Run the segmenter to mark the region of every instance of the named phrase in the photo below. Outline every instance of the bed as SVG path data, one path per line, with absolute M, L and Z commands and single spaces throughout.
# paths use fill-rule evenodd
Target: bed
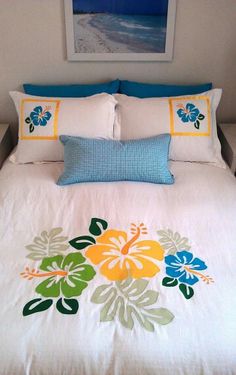
M 104 85 L 41 86 L 24 84 L 25 93 L 11 92 L 19 118 L 19 143 L 0 171 L 0 231 L 1 237 L 0 308 L 0 375 L 18 374 L 89 375 L 236 375 L 236 275 L 235 271 L 236 215 L 236 181 L 222 160 L 216 126 L 216 111 L 223 90 L 212 88 L 211 84 L 196 86 L 151 85 L 117 80 Z
M 236 275 L 235 271 L 236 215 L 236 182 L 229 170 L 202 163 L 170 162 L 170 168 L 175 177 L 175 185 L 159 185 L 137 182 L 123 182 L 78 184 L 59 188 L 55 183 L 63 169 L 63 163 L 33 164 L 14 165 L 7 160 L 0 172 L 0 194 L 1 270 L 0 274 L 1 324 L 0 374 L 68 374 L 165 375 L 231 375 L 236 374 Z M 122 280 L 116 278 L 116 269 L 121 263 L 124 276 Z M 138 278 L 130 278 L 131 267 Z M 140 248 L 147 252 L 145 256 L 140 256 Z M 81 294 L 73 292 L 76 284 Z

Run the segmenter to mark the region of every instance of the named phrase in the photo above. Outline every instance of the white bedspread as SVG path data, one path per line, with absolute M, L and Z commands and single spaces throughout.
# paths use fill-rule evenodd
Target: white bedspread
M 236 375 L 236 181 L 229 171 L 207 165 L 176 162 L 170 165 L 176 180 L 174 185 L 168 186 L 129 182 L 113 183 L 80 184 L 62 188 L 54 184 L 63 169 L 63 164 L 56 163 L 40 165 L 14 165 L 7 162 L 0 172 L 0 317 L 0 375 L 18 374 L 69 375 L 203 375 Z M 102 271 L 102 262 L 97 254 L 97 266 L 88 246 L 80 251 L 68 245 L 68 241 L 82 235 L 91 237 L 89 227 L 92 218 L 101 218 L 109 224 L 103 233 L 107 233 L 107 243 L 112 232 L 116 242 L 127 232 L 127 242 L 136 232 L 142 222 L 148 230 L 141 229 L 138 241 L 156 241 L 167 248 L 162 230 L 174 236 L 177 244 L 181 237 L 186 237 L 176 250 L 169 240 L 169 249 L 175 257 L 177 252 L 187 251 L 207 265 L 207 269 L 189 266 L 180 270 L 190 272 L 190 277 L 197 277 L 197 282 L 191 287 L 194 291 L 192 298 L 186 299 L 179 287 L 180 281 L 176 275 L 177 284 L 174 288 L 162 285 L 162 280 L 167 277 L 165 259 L 152 259 L 153 265 L 145 267 L 145 258 L 137 267 L 137 272 L 146 267 L 149 273 L 156 272 L 155 276 L 143 277 L 143 290 L 153 290 L 145 295 L 156 303 L 147 307 L 167 309 L 170 313 L 167 324 L 159 324 L 153 321 L 148 330 L 142 325 L 134 314 L 126 325 L 122 323 L 121 302 L 116 304 L 117 314 L 103 310 L 105 298 L 101 293 L 102 284 L 104 293 L 117 284 L 107 277 L 115 263 Z M 32 260 L 34 256 L 43 256 L 45 250 L 50 258 L 60 253 L 64 257 L 71 252 L 82 254 L 96 275 L 88 280 L 88 285 L 79 297 L 72 297 L 80 303 L 77 314 L 61 314 L 56 307 L 57 298 L 52 297 L 53 305 L 46 310 L 25 316 L 21 312 L 29 301 L 38 298 L 46 299 L 34 290 L 45 280 L 41 267 L 42 259 Z M 63 228 L 50 233 L 57 245 L 47 246 L 47 234 L 54 228 Z M 99 235 L 96 243 L 93 251 L 99 253 Z M 132 273 L 131 263 L 126 262 L 128 273 Z M 109 245 L 106 252 L 101 257 L 108 259 Z M 137 226 L 130 232 L 132 222 Z M 57 281 L 64 275 L 62 270 L 61 276 L 57 274 Z M 173 265 L 172 270 L 176 273 L 177 268 Z M 160 292 L 157 300 L 155 292 Z M 158 264 L 160 272 L 155 271 Z M 30 271 L 33 276 L 29 281 Z

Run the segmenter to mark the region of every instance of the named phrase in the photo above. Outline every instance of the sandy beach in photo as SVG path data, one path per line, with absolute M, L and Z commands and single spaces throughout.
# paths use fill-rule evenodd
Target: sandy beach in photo
M 103 33 L 96 28 L 91 26 L 91 22 L 96 15 L 90 14 L 85 14 L 81 15 L 74 15 L 74 22 L 75 44 L 75 52 L 88 53 L 102 53 L 131 52 L 128 46 L 126 46 L 123 44 L 111 41 L 106 37 L 105 33 Z
M 85 14 L 73 14 L 74 24 L 75 46 L 75 52 L 80 53 L 139 53 L 160 52 L 164 52 L 165 46 L 166 27 L 163 27 L 161 18 L 156 17 L 134 16 L 107 14 L 98 13 L 92 14 L 87 13 Z

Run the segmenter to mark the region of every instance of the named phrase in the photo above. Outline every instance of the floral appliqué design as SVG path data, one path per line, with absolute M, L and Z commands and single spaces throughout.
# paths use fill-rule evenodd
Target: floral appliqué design
M 182 122 L 187 123 L 189 122 L 194 123 L 194 127 L 199 130 L 200 126 L 200 121 L 204 120 L 205 116 L 204 115 L 200 113 L 199 109 L 193 104 L 192 103 L 188 103 L 187 102 L 186 107 L 182 104 L 178 104 L 177 107 L 179 108 L 177 111 L 177 113 Z
M 131 224 L 130 234 L 121 230 L 108 228 L 108 224 L 104 219 L 92 218 L 89 228 L 89 233 L 72 239 L 66 243 L 67 237 L 61 235 L 62 228 L 55 228 L 50 231 L 43 231 L 40 237 L 34 237 L 34 243 L 26 247 L 28 251 L 33 251 L 33 256 L 26 256 L 35 261 L 40 261 L 38 268 L 26 266 L 21 275 L 25 280 L 40 280 L 34 291 L 40 296 L 28 302 L 23 309 L 23 315 L 25 316 L 44 311 L 50 308 L 54 302 L 57 310 L 63 314 L 76 314 L 79 309 L 79 299 L 81 295 L 98 273 L 108 280 L 108 284 L 99 285 L 91 295 L 91 302 L 101 306 L 100 315 L 100 321 L 105 322 L 117 320 L 126 328 L 131 329 L 137 324 L 148 331 L 155 331 L 155 323 L 163 325 L 168 324 L 174 319 L 174 315 L 164 307 L 155 307 L 160 293 L 151 289 L 147 289 L 150 279 L 157 276 L 163 266 L 166 274 L 161 283 L 165 287 L 173 287 L 178 285 L 179 289 L 186 299 L 190 299 L 194 294 L 193 286 L 202 279 L 206 284 L 213 282 L 212 278 L 202 273 L 207 267 L 205 263 L 190 252 L 191 246 L 187 238 L 169 229 L 158 231 L 159 241 L 141 239 L 149 232 L 144 224 Z M 64 254 L 68 249 L 68 254 Z
M 131 230 L 132 237 L 130 239 L 125 231 L 112 230 L 108 230 L 96 239 L 96 244 L 89 247 L 85 254 L 88 259 L 95 265 L 100 265 L 100 273 L 106 277 L 109 280 L 113 281 L 124 280 L 130 277 L 135 279 L 145 277 L 151 278 L 157 274 L 160 270 L 158 265 L 158 261 L 162 261 L 164 257 L 164 251 L 158 242 L 149 240 L 144 240 L 140 241 L 139 238 L 142 235 L 147 234 L 147 229 L 143 223 L 138 226 L 132 223 Z
M 25 120 L 25 121 L 29 126 L 29 130 L 31 134 L 34 130 L 36 125 L 37 126 L 46 126 L 52 115 L 49 111 L 51 110 L 51 107 L 50 106 L 46 106 L 43 110 L 42 106 L 36 106 L 30 114 Z
M 206 264 L 200 259 L 196 257 L 189 251 L 191 247 L 188 242 L 188 239 L 184 237 L 182 238 L 178 232 L 174 233 L 169 229 L 166 231 L 158 231 L 158 234 L 161 236 L 160 241 L 169 250 L 165 258 L 166 271 L 167 277 L 163 278 L 162 285 L 166 287 L 174 287 L 178 285 L 179 289 L 186 299 L 189 299 L 193 297 L 194 293 L 193 285 L 194 285 L 201 280 L 207 284 L 214 282 L 214 280 L 208 275 L 206 275 L 199 271 L 205 271 L 207 268 Z

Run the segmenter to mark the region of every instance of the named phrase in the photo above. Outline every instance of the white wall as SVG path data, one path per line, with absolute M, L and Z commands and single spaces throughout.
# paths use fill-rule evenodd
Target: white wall
M 0 0 L 0 122 L 9 122 L 16 130 L 16 114 L 12 103 L 7 91 L 21 89 L 22 82 L 35 83 L 76 83 L 99 82 L 110 79 L 116 78 L 165 83 L 198 83 L 212 81 L 215 87 L 222 87 L 224 92 L 219 111 L 219 120 L 228 122 L 236 120 L 236 0 L 178 0 L 175 40 L 174 47 L 174 58 L 172 62 L 124 62 L 120 63 L 112 62 L 67 62 L 66 57 L 64 13 L 63 0 Z

